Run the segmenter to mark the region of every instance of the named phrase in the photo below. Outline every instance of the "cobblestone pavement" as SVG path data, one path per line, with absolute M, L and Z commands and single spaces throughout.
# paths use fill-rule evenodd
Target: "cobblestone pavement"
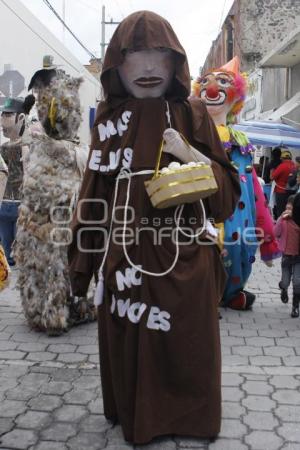
M 134 448 L 124 442 L 120 428 L 107 423 L 103 415 L 99 374 L 96 323 L 82 325 L 59 337 L 50 338 L 41 333 L 31 332 L 26 324 L 21 310 L 18 292 L 14 287 L 16 274 L 14 270 L 11 288 L 0 293 L 0 449 L 58 450 L 95 450 L 99 449 L 120 450 Z M 219 439 L 213 443 L 187 438 L 170 438 L 156 441 L 142 448 L 153 450 L 175 450 L 196 448 L 212 450 L 293 450 L 300 449 L 300 319 L 290 319 L 290 302 L 287 306 L 280 302 L 278 286 L 279 274 L 279 261 L 271 270 L 259 262 L 255 267 L 248 288 L 258 295 L 253 311 L 241 313 L 229 310 L 222 310 L 223 318 L 220 322 L 222 338 L 223 366 L 223 415 L 222 428 Z

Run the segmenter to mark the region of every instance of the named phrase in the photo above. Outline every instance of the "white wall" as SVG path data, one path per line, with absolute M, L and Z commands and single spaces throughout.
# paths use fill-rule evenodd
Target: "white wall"
M 258 118 L 260 114 L 262 106 L 261 102 L 262 98 L 262 91 L 261 93 L 262 85 L 262 69 L 257 69 L 249 74 L 248 83 L 249 87 L 248 88 L 248 94 L 241 114 L 243 120 L 254 120 Z
M 27 87 L 34 72 L 42 67 L 42 60 L 44 55 L 49 54 L 54 56 L 54 62 L 69 74 L 77 77 L 82 76 L 84 81 L 80 90 L 80 97 L 83 110 L 83 120 L 80 130 L 80 137 L 83 143 L 89 143 L 90 139 L 89 122 L 89 109 L 96 106 L 96 102 L 100 95 L 100 84 L 83 66 L 72 53 L 68 51 L 60 41 L 18 0 L 0 0 L 0 78 L 4 70 L 4 65 L 9 64 L 23 75 L 25 79 L 25 88 L 18 96 L 27 96 Z

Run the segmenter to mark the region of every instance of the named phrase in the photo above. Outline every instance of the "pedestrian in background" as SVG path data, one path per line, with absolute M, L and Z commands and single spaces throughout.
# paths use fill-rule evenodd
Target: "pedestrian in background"
M 0 237 L 5 253 L 8 262 L 10 266 L 14 266 L 15 262 L 11 254 L 12 249 L 12 245 L 16 235 L 16 225 L 18 217 L 18 210 L 22 193 L 23 173 L 23 151 L 20 139 L 24 132 L 26 124 L 25 119 L 34 103 L 34 98 L 31 94 L 24 99 L 20 98 L 8 98 L 5 102 L 2 108 L 1 119 L 1 124 L 4 137 L 10 139 L 0 147 L 0 154 L 4 161 L 8 169 L 8 177 L 0 209 Z
M 297 156 L 295 159 L 295 168 L 294 172 L 290 174 L 288 179 L 287 186 L 286 186 L 290 194 L 290 195 L 295 194 L 298 192 L 300 185 L 300 156 Z
M 300 285 L 300 193 L 293 196 L 289 197 L 286 209 L 282 214 L 278 220 L 275 227 L 275 234 L 278 240 L 279 248 L 282 252 L 281 272 L 281 280 L 278 287 L 281 289 L 281 299 L 283 303 L 287 303 L 289 299 L 288 296 L 288 288 L 292 279 L 293 289 L 293 300 L 291 316 L 293 318 L 299 317 Z
M 292 160 L 292 156 L 290 150 L 285 150 L 281 152 L 281 159 L 282 161 L 275 169 L 271 171 L 270 178 L 275 181 L 276 184 L 274 189 L 275 195 L 275 200 L 277 212 L 277 217 L 281 216 L 285 209 L 287 202 L 288 198 L 290 194 L 286 187 L 288 180 L 289 176 L 294 172 L 296 167 L 294 162 Z
M 18 216 L 18 209 L 20 202 L 23 177 L 22 152 L 22 148 L 20 144 L 12 145 L 18 138 L 23 125 L 24 118 L 23 103 L 22 99 L 8 99 L 5 103 L 1 115 L 1 123 L 4 136 L 10 140 L 3 144 L 0 149 L 0 153 L 8 168 L 8 177 L 2 203 L 0 209 L 0 236 L 7 260 L 10 266 L 14 266 L 15 262 L 11 254 L 12 246 L 16 233 L 16 224 Z
M 275 196 L 274 192 L 275 182 L 271 180 L 271 175 L 272 171 L 276 169 L 282 161 L 281 160 L 281 149 L 280 147 L 276 147 L 272 150 L 271 155 L 271 159 L 266 168 L 264 174 L 264 179 L 267 184 L 271 183 L 271 189 L 269 199 L 269 205 L 272 210 L 273 215 L 274 219 L 277 219 L 278 215 L 277 214 L 277 209 L 275 200 Z
M 276 147 L 272 150 L 271 155 L 271 159 L 268 165 L 267 164 L 266 172 L 265 174 L 267 178 L 264 182 L 269 183 L 270 181 L 270 175 L 272 172 L 274 170 L 280 165 L 282 161 L 281 158 L 281 151 L 282 151 L 280 147 Z

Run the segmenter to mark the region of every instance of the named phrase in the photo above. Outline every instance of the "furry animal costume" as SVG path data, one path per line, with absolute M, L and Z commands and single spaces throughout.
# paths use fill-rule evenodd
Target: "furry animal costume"
M 19 270 L 19 285 L 24 313 L 30 325 L 37 329 L 45 330 L 50 334 L 59 334 L 70 326 L 81 321 L 94 318 L 94 307 L 85 299 L 71 297 L 67 263 L 67 245 L 70 241 L 70 232 L 69 225 L 73 209 L 80 186 L 87 157 L 87 149 L 76 142 L 76 136 L 81 120 L 80 104 L 78 90 L 82 80 L 69 77 L 62 71 L 58 71 L 49 84 L 38 91 L 37 107 L 39 118 L 46 133 L 33 135 L 28 159 L 24 176 L 23 197 L 19 210 L 18 227 L 14 254 Z

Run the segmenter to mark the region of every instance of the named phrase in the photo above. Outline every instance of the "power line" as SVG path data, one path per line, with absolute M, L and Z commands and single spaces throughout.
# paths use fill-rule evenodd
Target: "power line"
M 74 33 L 68 26 L 65 22 L 56 11 L 48 0 L 43 0 L 44 2 L 49 8 L 57 18 L 69 32 L 78 43 L 90 56 L 92 58 L 96 59 L 96 56 L 89 50 L 85 46 Z
M 218 29 L 219 32 L 221 30 L 223 15 L 224 15 L 225 7 L 227 0 L 224 0 L 223 5 L 222 11 L 220 19 L 220 23 Z
M 60 53 L 57 49 L 57 48 L 52 46 L 49 42 L 25 21 L 23 17 L 14 10 L 7 2 L 9 0 L 0 0 L 0 2 L 6 6 L 20 21 L 47 46 L 50 48 L 58 55 L 70 66 L 77 72 L 80 73 L 78 69 L 70 60 L 66 59 L 65 55 Z

